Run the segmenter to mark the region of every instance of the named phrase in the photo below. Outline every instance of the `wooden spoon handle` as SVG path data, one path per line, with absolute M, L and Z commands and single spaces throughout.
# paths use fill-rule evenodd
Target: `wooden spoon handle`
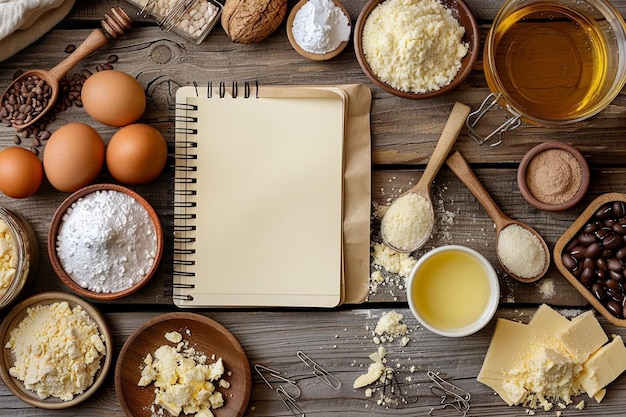
M 497 205 L 474 173 L 466 160 L 461 153 L 457 151 L 447 159 L 446 163 L 457 176 L 467 187 L 474 195 L 484 207 L 488 214 L 494 220 L 498 232 L 506 224 L 510 223 L 512 219 L 505 215 Z
M 80 61 L 106 44 L 109 39 L 101 29 L 95 29 L 76 49 L 76 50 L 61 62 L 50 70 L 48 72 L 51 78 L 55 79 L 58 81 L 73 67 Z
M 418 183 L 413 190 L 419 192 L 424 195 L 430 195 L 430 186 L 445 160 L 459 135 L 471 108 L 463 103 L 456 102 L 450 114 L 445 126 L 427 165 Z

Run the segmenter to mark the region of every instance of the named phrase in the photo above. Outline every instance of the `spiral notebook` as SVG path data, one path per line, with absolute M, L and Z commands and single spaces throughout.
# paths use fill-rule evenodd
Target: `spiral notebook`
M 299 307 L 333 307 L 343 303 L 345 295 L 344 257 L 344 152 L 348 97 L 343 89 L 333 86 L 260 86 L 249 83 L 227 85 L 220 83 L 215 85 L 181 87 L 176 93 L 176 164 L 174 210 L 175 220 L 173 295 L 175 304 L 181 307 L 249 307 L 272 306 Z

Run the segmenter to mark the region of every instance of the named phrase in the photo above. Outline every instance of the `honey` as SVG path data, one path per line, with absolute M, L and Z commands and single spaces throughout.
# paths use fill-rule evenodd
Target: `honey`
M 508 102 L 523 116 L 558 123 L 587 117 L 596 112 L 611 88 L 612 76 L 609 72 L 610 48 L 602 29 L 597 22 L 565 2 L 539 1 L 520 8 L 504 16 L 493 29 L 492 42 L 486 42 L 486 55 L 491 61 L 485 68 L 487 81 L 491 90 L 503 92 Z
M 417 269 L 410 289 L 413 305 L 424 321 L 433 327 L 444 330 L 457 330 L 473 324 L 481 319 L 488 306 L 490 297 L 490 283 L 488 273 L 485 267 L 477 258 L 466 252 L 459 250 L 445 250 L 429 258 Z

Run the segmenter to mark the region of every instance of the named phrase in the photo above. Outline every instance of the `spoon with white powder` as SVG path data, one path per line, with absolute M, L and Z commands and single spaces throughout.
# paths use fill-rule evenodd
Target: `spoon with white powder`
M 550 263 L 550 253 L 544 240 L 534 229 L 524 223 L 510 218 L 503 213 L 480 182 L 461 153 L 457 151 L 447 159 L 446 163 L 451 169 L 475 196 L 483 206 L 496 225 L 496 244 L 498 260 L 505 271 L 512 277 L 519 281 L 528 283 L 536 281 L 546 273 Z
M 453 108 L 431 157 L 420 179 L 416 185 L 398 197 L 388 208 L 381 221 L 381 231 L 383 242 L 396 251 L 405 253 L 412 252 L 422 247 L 431 235 L 434 223 L 434 213 L 430 193 L 431 184 L 453 146 L 470 111 L 470 107 L 457 101 Z

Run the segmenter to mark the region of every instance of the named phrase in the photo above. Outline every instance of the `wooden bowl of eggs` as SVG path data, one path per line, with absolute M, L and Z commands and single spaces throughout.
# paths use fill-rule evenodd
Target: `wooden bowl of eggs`
M 95 184 L 83 188 L 69 196 L 59 207 L 54 214 L 49 231 L 47 249 L 53 269 L 66 286 L 82 296 L 100 300 L 118 299 L 135 292 L 145 285 L 157 270 L 163 251 L 163 232 L 159 217 L 149 203 L 137 193 L 125 187 L 114 184 Z
M 432 9 L 426 10 L 419 4 L 408 4 L 399 0 L 370 0 L 362 10 L 355 25 L 354 36 L 355 50 L 358 62 L 365 73 L 378 87 L 391 94 L 408 99 L 428 99 L 444 94 L 458 87 L 469 75 L 479 54 L 480 36 L 478 24 L 469 7 L 461 0 L 444 0 L 440 3 L 434 1 Z M 433 18 L 443 30 L 434 31 L 430 28 Z M 436 65 L 432 65 L 434 56 L 438 57 Z

